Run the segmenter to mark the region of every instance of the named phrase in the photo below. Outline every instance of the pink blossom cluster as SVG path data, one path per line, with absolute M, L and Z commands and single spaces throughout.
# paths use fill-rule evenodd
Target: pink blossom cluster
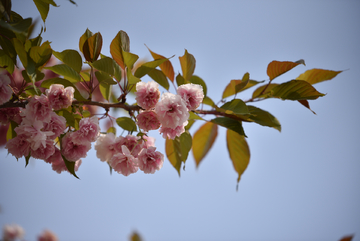
M 3 229 L 2 240 L 5 241 L 9 241 L 22 240 L 24 236 L 25 233 L 22 227 L 16 224 L 11 224 L 13 225 L 4 225 Z M 58 239 L 56 235 L 51 231 L 49 230 L 45 230 L 38 236 L 37 241 L 58 241 Z
M 154 138 L 145 136 L 141 137 L 130 135 L 124 137 L 120 136 L 116 137 L 113 133 L 108 133 L 106 134 L 100 135 L 96 142 L 95 147 L 97 157 L 103 162 L 107 162 L 113 170 L 125 176 L 135 173 L 140 169 L 145 173 L 154 173 L 162 168 L 164 160 L 164 155 L 156 150 Z
M 11 154 L 17 158 L 26 157 L 32 157 L 52 164 L 52 169 L 57 172 L 68 171 L 63 158 L 67 160 L 75 163 L 75 172 L 79 167 L 81 163 L 80 158 L 86 157 L 87 153 L 91 147 L 91 142 L 95 142 L 100 132 L 98 117 L 84 118 L 79 121 L 79 129 L 75 131 L 70 130 L 63 135 L 66 129 L 66 119 L 62 116 L 58 115 L 53 111 L 69 107 L 73 100 L 74 88 L 70 87 L 64 88 L 62 85 L 54 84 L 46 91 L 46 95 L 34 96 L 30 98 L 25 108 L 7 108 L 0 111 L 0 123 L 5 125 L 12 119 L 19 125 L 14 129 L 16 136 L 8 141 L 5 147 Z M 56 146 L 61 140 L 61 150 Z
M 9 85 L 10 85 L 11 81 L 9 77 L 10 76 L 8 76 L 4 74 L 0 74 L 0 105 L 1 105 L 9 101 L 12 95 L 12 90 Z
M 145 110 L 141 111 L 137 117 L 137 123 L 140 128 L 146 132 L 150 130 L 155 130 L 160 128 L 159 132 L 166 138 L 174 139 L 176 136 L 180 136 L 185 131 L 185 127 L 188 123 L 189 111 L 196 110 L 201 103 L 204 97 L 203 89 L 201 85 L 193 84 L 185 84 L 178 87 L 176 95 L 171 93 L 165 93 L 160 97 L 160 93 L 157 82 L 152 81 L 147 83 L 141 82 L 137 83 L 136 88 L 136 96 L 137 104 Z

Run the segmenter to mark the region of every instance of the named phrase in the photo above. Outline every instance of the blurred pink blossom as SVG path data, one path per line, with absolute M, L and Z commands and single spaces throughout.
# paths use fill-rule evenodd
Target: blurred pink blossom
M 87 156 L 87 152 L 91 149 L 91 143 L 87 141 L 82 142 L 81 144 L 77 143 L 74 142 L 74 132 L 68 132 L 62 139 L 62 155 L 69 161 L 75 162 L 76 161 L 81 158 L 83 158 Z
M 127 148 L 135 158 L 137 157 L 142 148 L 140 137 L 131 135 L 128 135 L 124 137 L 120 136 L 116 138 L 115 143 L 115 148 L 118 153 L 121 153 L 122 151 L 122 147 L 124 144 Z
M 55 152 L 52 156 L 45 160 L 47 162 L 52 164 L 52 169 L 58 173 L 60 174 L 62 171 L 66 171 L 69 172 L 61 155 L 61 153 L 59 149 L 57 148 L 55 148 Z M 81 159 L 80 159 L 75 162 L 75 172 L 77 172 L 80 165 L 81 165 L 82 161 Z
M 51 117 L 50 113 L 52 112 L 52 109 L 49 101 L 47 97 L 48 96 L 46 96 L 42 94 L 41 96 L 35 96 L 30 99 L 28 104 L 27 104 L 25 110 L 24 108 L 20 116 L 23 116 L 30 119 L 39 120 L 45 122 L 46 122 L 50 121 Z
M 58 241 L 58 239 L 56 235 L 52 232 L 48 230 L 45 230 L 39 235 L 37 240 L 40 241 Z
M 66 128 L 66 119 L 62 116 L 57 115 L 55 112 L 51 112 L 51 117 L 50 121 L 44 124 L 43 131 L 50 131 L 54 133 L 54 134 L 48 137 L 49 138 L 53 140 L 57 137 L 58 137 L 63 133 Z
M 124 145 L 122 147 L 122 152 L 116 154 L 110 159 L 109 163 L 113 170 L 125 176 L 127 176 L 138 171 L 137 160 L 130 152 L 128 148 Z
M 188 121 L 186 121 L 183 125 L 179 126 L 178 126 L 175 128 L 173 128 L 161 127 L 159 131 L 162 135 L 164 139 L 168 138 L 171 139 L 175 139 L 176 136 L 180 137 L 183 132 L 185 132 L 185 127 L 188 123 Z
M 0 105 L 1 105 L 9 101 L 12 95 L 12 90 L 9 85 L 11 82 L 10 77 L 4 74 L 0 74 Z
M 0 125 L 6 125 L 12 120 L 19 124 L 21 123 L 20 110 L 20 108 L 16 107 L 14 108 L 6 108 L 0 109 Z
M 161 101 L 157 103 L 155 107 L 155 111 L 163 127 L 171 128 L 175 128 L 178 126 L 182 126 L 189 116 L 189 114 L 185 103 L 179 95 L 175 95 L 171 93 L 164 93 L 162 96 Z
M 164 155 L 156 150 L 155 152 L 156 148 L 154 147 L 149 147 L 148 149 L 144 148 L 139 154 L 138 159 L 138 163 L 140 170 L 144 171 L 144 173 L 149 173 L 153 174 L 156 170 L 160 170 L 162 168 L 164 160 Z
M 46 90 L 46 94 L 50 102 L 50 104 L 54 110 L 59 110 L 71 106 L 74 96 L 75 89 L 71 86 L 64 88 L 64 86 L 60 84 L 52 84 L 48 90 Z
M 107 134 L 99 136 L 95 144 L 96 155 L 101 161 L 106 162 L 104 161 L 109 161 L 113 155 L 117 152 L 115 149 L 115 140 L 116 138 L 114 134 L 112 133 L 107 133 Z
M 30 143 L 28 140 L 28 136 L 24 134 L 18 134 L 17 136 L 9 140 L 6 144 L 5 148 L 8 149 L 8 153 L 10 153 L 17 158 L 20 158 L 24 156 L 28 156 L 30 151 Z
M 55 151 L 54 142 L 53 140 L 47 139 L 46 142 L 46 146 L 41 145 L 35 150 L 31 150 L 31 155 L 33 158 L 45 160 L 49 158 L 50 156 L 54 154 Z
M 4 225 L 3 230 L 3 238 L 1 238 L 5 241 L 14 241 L 17 239 L 22 239 L 24 235 L 24 231 L 22 227 L 16 224 L 12 224 L 14 225 Z
M 137 117 L 137 123 L 141 129 L 142 129 L 146 132 L 148 132 L 150 130 L 155 130 L 159 128 L 161 124 L 157 117 L 156 113 L 153 111 L 142 111 Z
M 160 92 L 158 88 L 158 84 L 154 81 L 151 81 L 147 83 L 142 82 L 138 82 L 136 85 L 136 100 L 138 105 L 144 109 L 147 110 L 155 107 L 156 104 L 160 98 Z
M 189 110 L 196 110 L 199 106 L 203 100 L 204 96 L 204 94 L 203 89 L 201 85 L 189 83 L 190 84 L 185 84 L 178 87 L 177 92 L 177 94 L 181 96 L 181 97 L 185 102 L 188 109 Z
M 79 130 L 77 130 L 74 134 L 74 139 L 73 141 L 80 144 L 85 141 L 88 142 L 92 142 L 96 141 L 97 137 L 99 136 L 100 130 L 99 122 L 97 117 L 95 116 L 94 116 L 90 118 L 84 118 L 80 120 L 79 125 Z

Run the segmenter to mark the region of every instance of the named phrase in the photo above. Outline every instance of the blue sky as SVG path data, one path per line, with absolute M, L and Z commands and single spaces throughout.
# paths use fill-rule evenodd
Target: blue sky
M 4 150 L 0 150 L 0 226 L 16 222 L 26 230 L 26 240 L 32 241 L 45 228 L 55 231 L 60 240 L 125 240 L 136 229 L 146 241 L 161 240 L 310 240 L 339 240 L 343 235 L 355 234 L 354 240 L 360 240 L 360 140 L 359 121 L 360 31 L 360 1 L 284 1 L 196 1 L 111 1 L 77 0 L 77 7 L 64 0 L 57 0 L 59 8 L 51 7 L 43 39 L 51 41 L 53 50 L 78 49 L 78 39 L 88 27 L 92 32 L 101 32 L 103 39 L 103 54 L 109 55 L 109 44 L 120 29 L 126 31 L 131 39 L 131 51 L 144 58 L 152 59 L 144 43 L 153 51 L 168 57 L 176 55 L 172 60 L 176 72 L 180 71 L 178 60 L 186 48 L 197 59 L 195 73 L 207 82 L 209 96 L 216 101 L 221 99 L 222 91 L 231 79 L 241 79 L 246 71 L 253 80 L 267 80 L 266 67 L 271 60 L 288 61 L 305 60 L 306 66 L 298 66 L 274 81 L 278 83 L 290 80 L 308 69 L 317 68 L 345 71 L 332 80 L 314 86 L 327 96 L 309 102 L 316 115 L 294 101 L 268 100 L 255 104 L 276 116 L 282 125 L 282 132 L 253 124 L 244 124 L 251 152 L 250 164 L 241 179 L 237 193 L 235 189 L 237 177 L 227 153 L 225 141 L 225 130 L 221 130 L 213 148 L 197 169 L 191 155 L 180 178 L 167 160 L 162 170 L 153 175 L 146 175 L 140 172 L 126 177 L 116 174 L 110 175 L 107 165 L 99 161 L 92 150 L 78 171 L 79 181 L 66 173 L 56 174 L 49 165 L 39 160 L 34 160 L 24 169 L 24 160 L 18 161 Z M 32 0 L 13 0 L 13 10 L 25 17 L 39 17 Z M 164 153 L 164 141 L 154 130 L 158 150 Z M 253 91 L 245 91 L 239 98 L 248 99 Z

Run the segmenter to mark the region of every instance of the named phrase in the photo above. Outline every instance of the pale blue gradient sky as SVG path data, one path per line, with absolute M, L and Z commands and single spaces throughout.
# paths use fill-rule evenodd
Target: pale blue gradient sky
M 206 80 L 209 96 L 216 101 L 220 100 L 224 88 L 231 79 L 240 79 L 246 71 L 253 80 L 267 79 L 266 68 L 271 60 L 292 61 L 304 59 L 307 66 L 299 66 L 275 80 L 279 83 L 294 78 L 307 69 L 320 68 L 345 71 L 332 80 L 314 86 L 327 96 L 309 102 L 317 116 L 296 102 L 276 100 L 269 100 L 255 104 L 276 116 L 282 124 L 282 134 L 273 129 L 252 124 L 244 124 L 251 152 L 251 161 L 239 184 L 239 192 L 235 191 L 237 176 L 228 157 L 225 141 L 225 130 L 221 130 L 214 147 L 197 170 L 191 155 L 180 178 L 167 160 L 162 170 L 153 175 L 146 175 L 141 172 L 126 177 L 116 174 L 110 175 L 107 165 L 99 161 L 92 150 L 79 169 L 80 181 L 65 173 L 59 175 L 51 170 L 51 166 L 39 160 L 33 161 L 24 169 L 24 160 L 17 161 L 4 150 L 0 150 L 0 224 L 17 223 L 26 230 L 26 240 L 31 241 L 45 228 L 53 230 L 62 241 L 83 240 L 127 240 L 132 230 L 138 230 L 145 241 L 178 240 L 242 240 L 267 241 L 338 240 L 344 235 L 355 234 L 355 240 L 360 241 L 360 133 L 359 129 L 360 25 L 360 1 L 264 1 L 111 1 L 77 0 L 77 7 L 64 0 L 57 0 L 60 8 L 51 8 L 43 38 L 52 42 L 54 50 L 78 49 L 78 39 L 88 27 L 93 32 L 100 31 L 103 37 L 103 54 L 109 55 L 109 44 L 120 29 L 126 31 L 130 37 L 132 52 L 144 57 L 152 58 L 144 44 L 154 51 L 168 57 L 177 55 L 172 59 L 176 72 L 180 71 L 178 56 L 182 56 L 186 48 L 197 60 L 195 74 Z M 15 0 L 12 9 L 26 17 L 39 16 L 31 0 Z M 155 131 L 151 134 L 157 138 L 156 145 L 164 153 L 164 141 Z M 237 97 L 246 99 L 251 96 L 252 91 L 247 91 Z

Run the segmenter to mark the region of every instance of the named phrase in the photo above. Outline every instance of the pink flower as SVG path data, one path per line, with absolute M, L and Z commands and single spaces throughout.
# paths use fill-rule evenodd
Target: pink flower
M 174 128 L 161 127 L 159 131 L 162 135 L 164 139 L 168 138 L 171 139 L 175 139 L 176 136 L 180 137 L 183 132 L 185 132 L 185 127 L 188 123 L 188 121 L 187 120 L 184 124 L 173 129 Z
M 159 128 L 160 126 L 160 122 L 157 117 L 156 113 L 153 111 L 142 111 L 137 117 L 137 123 L 141 129 L 142 129 L 146 132 L 150 130 L 155 130 Z
M 170 93 L 164 93 L 162 96 L 161 101 L 157 103 L 155 107 L 155 111 L 163 127 L 174 128 L 183 125 L 185 121 L 187 121 L 189 114 L 186 106 L 185 103 L 179 95 L 175 95 Z
M 30 99 L 29 102 L 24 110 L 21 114 L 23 116 L 30 119 L 39 120 L 45 122 L 46 122 L 50 121 L 51 117 L 50 113 L 52 112 L 52 109 L 49 101 L 47 97 L 48 96 L 46 96 L 42 94 L 41 96 L 35 96 Z
M 5 148 L 8 149 L 8 153 L 10 153 L 17 158 L 20 158 L 24 156 L 26 157 L 29 155 L 30 149 L 30 143 L 28 140 L 28 136 L 24 134 L 21 134 L 9 140 L 6 144 Z
M 53 148 L 55 149 L 54 153 L 52 155 L 45 159 L 43 160 L 47 163 L 51 163 L 55 162 L 59 159 L 61 158 L 62 161 L 61 152 L 57 147 Z
M 136 85 L 136 100 L 138 105 L 144 109 L 149 109 L 154 108 L 160 97 L 160 92 L 158 88 L 158 84 L 154 81 L 151 81 L 147 83 L 142 82 L 138 82 Z
M 10 120 L 12 120 L 19 124 L 21 123 L 20 110 L 21 109 L 16 107 L 14 108 L 6 108 L 0 109 L 0 125 L 6 125 L 8 124 Z
M 12 90 L 9 85 L 11 82 L 10 78 L 6 75 L 2 74 L 0 74 L 0 105 L 1 105 L 9 101 L 12 95 Z
M 79 125 L 79 130 L 77 130 L 74 134 L 74 142 L 78 143 L 87 142 L 95 142 L 99 134 L 100 130 L 98 118 L 94 116 L 90 118 L 84 118 L 80 120 Z
M 31 155 L 33 158 L 45 160 L 47 159 L 54 154 L 55 150 L 54 143 L 52 140 L 47 139 L 46 142 L 46 146 L 41 145 L 35 150 L 31 150 Z
M 203 100 L 204 96 L 204 94 L 203 89 L 201 85 L 195 84 L 189 83 L 191 84 L 186 84 L 179 86 L 177 90 L 177 94 L 181 96 L 181 97 L 185 102 L 188 109 L 189 110 L 196 110 L 199 106 Z
M 80 144 L 74 142 L 74 132 L 68 132 L 62 139 L 62 155 L 69 161 L 75 162 L 76 161 L 81 158 L 83 158 L 87 156 L 87 152 L 91 149 L 91 143 L 85 141 Z
M 123 152 L 122 151 L 122 146 L 125 145 L 130 152 L 134 157 L 137 157 L 139 152 L 141 151 L 142 147 L 140 139 L 140 137 L 138 137 L 131 135 L 127 135 L 126 137 L 122 137 L 120 136 L 116 138 L 115 143 L 115 150 L 119 153 Z
M 164 155 L 156 150 L 155 152 L 156 148 L 154 147 L 150 147 L 146 149 L 144 148 L 139 154 L 138 159 L 138 163 L 140 170 L 144 171 L 144 173 L 149 173 L 153 174 L 156 170 L 160 170 L 162 168 L 164 160 Z
M 14 225 L 4 225 L 3 230 L 3 240 L 6 241 L 13 241 L 17 239 L 22 239 L 24 235 L 24 231 L 22 227 L 16 224 L 12 224 Z
M 42 235 L 38 236 L 38 241 L 58 241 L 58 239 L 56 235 L 52 232 L 48 230 L 44 230 L 41 234 Z
M 46 141 L 48 137 L 53 135 L 54 133 L 51 131 L 42 131 L 43 126 L 43 122 L 38 120 L 31 120 L 27 117 L 25 118 L 24 118 L 20 126 L 19 126 L 14 129 L 17 134 L 20 135 L 22 134 L 28 136 L 28 142 L 30 143 L 32 151 L 33 150 L 37 150 L 41 145 L 44 147 L 46 146 Z
M 113 170 L 125 176 L 127 176 L 138 171 L 137 160 L 137 158 L 136 158 L 132 155 L 127 147 L 123 145 L 122 148 L 122 152 L 116 154 L 110 159 L 109 163 Z
M 48 137 L 49 138 L 53 140 L 57 137 L 58 137 L 63 133 L 66 128 L 66 119 L 62 116 L 57 115 L 55 112 L 51 112 L 51 117 L 50 121 L 44 124 L 43 131 L 50 131 L 54 133 L 54 134 Z
M 115 135 L 112 133 L 108 133 L 105 135 L 100 135 L 97 140 L 95 144 L 96 155 L 101 161 L 106 162 L 104 161 L 109 161 L 113 155 L 117 153 L 117 152 L 115 149 Z
M 155 138 L 144 135 L 143 138 L 144 140 L 142 144 L 143 144 L 143 148 L 147 148 L 151 146 L 155 147 Z
M 48 90 L 46 90 L 46 94 L 48 97 L 51 105 L 54 110 L 59 110 L 71 106 L 74 97 L 74 93 L 75 91 L 73 87 L 68 87 L 64 88 L 64 86 L 60 84 L 52 84 Z

